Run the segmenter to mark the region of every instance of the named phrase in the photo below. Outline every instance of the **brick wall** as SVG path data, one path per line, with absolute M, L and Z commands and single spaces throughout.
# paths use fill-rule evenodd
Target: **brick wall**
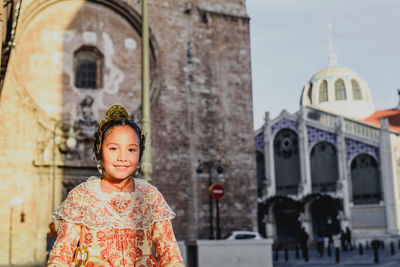
M 256 183 L 255 156 L 253 134 L 249 22 L 246 12 L 244 0 L 230 1 L 215 0 L 188 1 L 176 0 L 156 1 L 149 2 L 149 18 L 152 40 L 152 142 L 153 184 L 157 186 L 177 214 L 173 222 L 177 239 L 207 238 L 209 214 L 207 176 L 198 179 L 196 172 L 199 160 L 219 159 L 224 170 L 224 178 L 220 182 L 226 187 L 226 197 L 220 201 L 222 235 L 226 235 L 231 230 L 256 228 Z M 55 120 L 68 116 L 80 116 L 79 104 L 85 94 L 73 87 L 71 80 L 71 52 L 92 38 L 84 37 L 84 31 L 97 34 L 99 48 L 112 63 L 107 66 L 104 83 L 111 86 L 93 95 L 95 102 L 93 106 L 94 115 L 98 120 L 103 116 L 107 106 L 116 103 L 123 103 L 129 110 L 140 116 L 140 65 L 140 36 L 132 22 L 121 22 L 124 18 L 115 7 L 124 7 L 123 1 L 115 2 L 114 8 L 89 2 L 73 2 L 55 1 L 44 9 L 33 12 L 32 1 L 23 1 L 20 26 L 17 35 L 17 48 L 11 58 L 8 74 L 0 101 L 0 118 L 3 135 L 0 139 L 0 168 L 7 170 L 7 179 L 1 178 L 0 182 L 10 188 L 10 194 L 4 195 L 3 203 L 8 203 L 11 195 L 23 193 L 26 197 L 25 212 L 30 227 L 18 226 L 25 231 L 16 238 L 16 244 L 23 244 L 24 235 L 36 245 L 24 248 L 24 257 L 19 257 L 19 263 L 37 261 L 44 257 L 44 241 L 50 210 L 52 171 L 49 156 L 46 163 L 46 154 L 51 148 L 51 134 Z M 61 200 L 61 181 L 70 176 L 80 177 L 79 171 L 65 172 L 68 164 L 60 162 L 61 167 L 57 169 L 57 202 Z M 8 223 L 0 224 L 0 242 L 4 248 L 8 247 L 7 239 Z M 126 37 L 135 40 L 137 46 L 131 56 L 126 56 Z M 135 1 L 127 1 L 130 5 L 126 9 L 140 18 L 140 5 Z M 121 72 L 124 79 L 118 86 L 108 80 L 116 70 Z M 113 49 L 106 48 L 104 34 L 109 34 Z M 8 219 L 9 208 L 6 204 L 0 211 Z M 39 158 L 43 158 L 44 163 L 39 166 L 31 163 Z M 53 14 L 62 11 L 64 15 L 63 19 L 57 19 Z M 1 258 L 6 262 L 8 252 L 5 248 Z M 82 169 L 81 176 L 87 175 L 88 171 Z M 55 43 L 58 37 L 62 38 L 60 44 Z M 114 94 L 110 88 L 117 88 Z M 214 180 L 218 176 L 213 172 Z M 70 22 L 66 21 L 68 13 Z

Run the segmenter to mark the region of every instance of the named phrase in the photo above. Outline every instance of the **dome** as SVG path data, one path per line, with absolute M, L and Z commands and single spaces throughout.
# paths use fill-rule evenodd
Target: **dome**
M 363 119 L 369 116 L 375 111 L 369 88 L 366 82 L 362 79 L 352 70 L 346 67 L 335 67 L 326 68 L 315 74 L 304 87 L 301 97 L 300 103 L 304 106 L 308 106 L 354 119 Z

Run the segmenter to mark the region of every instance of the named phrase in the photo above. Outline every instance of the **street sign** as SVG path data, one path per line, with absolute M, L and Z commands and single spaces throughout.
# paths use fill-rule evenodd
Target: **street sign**
M 225 188 L 220 184 L 213 184 L 210 188 L 210 194 L 213 198 L 218 200 L 223 198 L 225 193 Z

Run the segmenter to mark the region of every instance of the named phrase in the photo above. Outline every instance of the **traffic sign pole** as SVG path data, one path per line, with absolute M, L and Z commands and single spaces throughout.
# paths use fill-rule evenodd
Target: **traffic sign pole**
M 219 218 L 220 220 L 219 207 L 219 201 L 220 200 L 216 199 L 216 227 L 217 225 L 216 234 L 216 238 L 217 240 L 221 239 L 220 221 Z
M 221 239 L 220 219 L 219 206 L 219 200 L 223 198 L 225 194 L 225 188 L 220 184 L 213 184 L 210 188 L 210 194 L 216 201 L 216 240 Z

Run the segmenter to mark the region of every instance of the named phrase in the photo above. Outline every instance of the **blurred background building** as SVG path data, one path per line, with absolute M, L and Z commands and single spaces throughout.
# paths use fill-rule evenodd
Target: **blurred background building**
M 0 264 L 17 263 L 42 262 L 45 258 L 45 238 L 52 211 L 73 187 L 98 172 L 92 154 L 92 136 L 99 121 L 110 106 L 117 103 L 122 104 L 138 122 L 141 117 L 141 1 L 101 0 L 39 0 L 4 0 L 2 7 L 2 32 L 0 116 L 0 167 L 2 174 L 0 180 L 1 219 L 0 228 Z M 200 161 L 214 161 L 223 167 L 224 177 L 218 181 L 225 186 L 226 196 L 220 203 L 220 218 L 223 236 L 233 229 L 253 230 L 256 225 L 256 167 L 253 131 L 249 30 L 249 18 L 247 14 L 245 0 L 224 1 L 220 0 L 149 0 L 151 88 L 152 154 L 152 181 L 160 190 L 177 215 L 173 222 L 177 239 L 207 238 L 209 233 L 209 201 L 207 175 L 195 173 Z
M 328 67 L 314 74 L 302 91 L 299 111 L 290 115 L 285 109 L 275 118 L 270 118 L 267 111 L 264 125 L 255 132 L 257 155 L 258 194 L 259 206 L 258 222 L 260 231 L 280 244 L 297 242 L 299 231 L 303 226 L 312 238 L 319 231 L 326 237 L 338 234 L 348 226 L 353 232 L 353 240 L 360 242 L 398 237 L 400 232 L 399 202 L 400 192 L 399 184 L 400 150 L 400 106 L 385 110 L 375 111 L 368 84 L 351 69 L 338 66 L 335 53 L 330 52 Z

